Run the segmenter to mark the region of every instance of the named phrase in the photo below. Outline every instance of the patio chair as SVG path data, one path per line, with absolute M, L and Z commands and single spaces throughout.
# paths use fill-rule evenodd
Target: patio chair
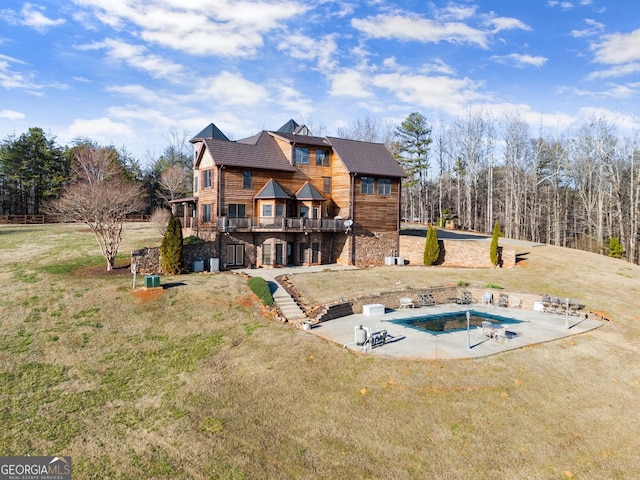
M 414 303 L 412 299 L 408 297 L 401 297 L 400 299 L 399 297 L 400 305 L 399 309 L 410 308 L 414 308 Z
M 436 304 L 435 299 L 434 299 L 432 294 L 430 293 L 421 293 L 418 298 L 418 302 L 420 306 L 435 306 Z
M 550 309 L 549 309 L 551 313 L 558 313 L 558 311 L 560 307 L 560 301 L 558 297 L 551 297 L 550 300 Z
M 467 291 L 465 290 L 461 292 L 462 294 L 462 298 L 461 298 L 459 303 L 462 304 L 472 304 L 472 296 L 470 291 Z
M 578 300 L 576 299 L 570 299 L 569 304 L 569 314 L 573 316 L 579 316 L 580 314 L 579 310 L 580 311 L 583 307 L 584 306 L 580 305 Z
M 493 304 L 493 293 L 491 292 L 485 292 L 483 296 L 483 298 L 482 303 L 490 305 Z
M 505 308 L 509 306 L 509 296 L 506 294 L 500 294 L 498 302 L 498 306 L 503 307 Z

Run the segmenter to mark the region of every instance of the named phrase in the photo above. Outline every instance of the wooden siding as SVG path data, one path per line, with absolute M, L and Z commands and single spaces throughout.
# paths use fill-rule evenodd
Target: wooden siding
M 345 218 L 353 218 L 359 233 L 366 234 L 373 232 L 390 232 L 397 231 L 399 223 L 398 212 L 400 189 L 400 178 L 390 178 L 391 193 L 387 195 L 378 194 L 379 178 L 374 176 L 374 194 L 361 194 L 361 176 L 353 177 L 337 154 L 328 146 L 322 149 L 330 153 L 329 166 L 316 166 L 316 146 L 309 146 L 309 165 L 295 165 L 296 172 L 269 171 L 256 168 L 250 169 L 252 173 L 252 185 L 249 190 L 243 187 L 245 169 L 237 167 L 216 167 L 209 151 L 204 152 L 195 173 L 198 175 L 199 221 L 201 225 L 205 225 L 202 221 L 202 205 L 210 204 L 212 223 L 219 216 L 228 215 L 230 204 L 245 204 L 246 217 L 254 218 L 261 217 L 260 203 L 253 199 L 269 180 L 273 179 L 289 193 L 293 196 L 307 181 L 326 198 L 326 202 L 289 202 L 283 212 L 285 216 L 298 217 L 300 205 L 307 205 L 310 209 L 309 216 L 312 217 L 312 207 L 321 206 L 319 215 L 323 218 L 338 216 Z M 276 143 L 290 161 L 293 149 L 289 142 L 276 138 Z M 205 170 L 212 170 L 211 187 L 203 188 L 202 175 Z M 324 177 L 331 178 L 331 193 L 324 192 Z M 272 214 L 275 215 L 275 203 L 288 203 L 280 199 L 276 201 L 264 199 L 263 203 L 270 203 L 274 205 Z M 296 211 L 291 211 L 294 204 Z
M 365 194 L 361 193 L 361 178 L 357 177 L 355 183 L 355 204 L 354 221 L 365 230 L 372 231 L 396 231 L 398 228 L 398 200 L 400 184 L 397 179 L 391 180 L 391 193 L 388 195 L 382 195 L 378 193 L 379 178 L 374 178 L 374 194 Z

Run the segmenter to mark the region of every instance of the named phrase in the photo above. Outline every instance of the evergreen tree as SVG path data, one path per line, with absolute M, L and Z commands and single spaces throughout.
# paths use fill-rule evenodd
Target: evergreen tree
M 181 273 L 182 269 L 183 246 L 182 227 L 179 220 L 174 217 L 176 216 L 171 215 L 168 222 L 167 229 L 160 247 L 161 259 L 161 269 L 164 274 L 177 274 Z
M 612 237 L 609 241 L 609 251 L 608 255 L 613 258 L 617 258 L 619 259 L 623 258 L 624 252 L 624 247 L 616 237 Z
M 437 235 L 437 229 L 431 225 L 427 230 L 425 246 L 423 256 L 423 261 L 424 265 L 428 266 L 434 264 L 439 258 L 440 252 Z
M 499 238 L 501 235 L 501 230 L 500 225 L 497 221 L 494 226 L 493 231 L 492 238 L 490 246 L 490 260 L 493 265 L 497 266 L 499 262 L 498 248 L 499 244 Z

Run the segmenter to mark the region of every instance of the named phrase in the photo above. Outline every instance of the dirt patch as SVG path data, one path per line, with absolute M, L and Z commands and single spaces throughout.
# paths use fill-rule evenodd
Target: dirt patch
M 109 277 L 119 277 L 132 275 L 131 270 L 131 264 L 129 260 L 121 260 L 116 262 L 114 269 L 110 271 L 106 271 L 106 263 L 98 265 L 77 268 L 70 272 L 72 275 L 86 278 Z
M 143 289 L 137 289 L 132 292 L 133 296 L 142 300 L 147 301 L 155 299 L 159 297 L 163 294 L 164 290 L 163 288 L 155 288 L 147 289 L 141 288 Z

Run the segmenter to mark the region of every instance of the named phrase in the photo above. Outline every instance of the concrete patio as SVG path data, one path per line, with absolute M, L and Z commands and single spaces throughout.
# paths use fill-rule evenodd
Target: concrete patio
M 603 322 L 581 316 L 567 316 L 520 309 L 495 307 L 491 305 L 474 304 L 472 305 L 444 305 L 396 310 L 387 309 L 385 315 L 371 316 L 357 314 L 321 323 L 306 331 L 336 344 L 340 348 L 345 348 L 368 355 L 407 359 L 456 359 L 481 357 L 519 348 L 529 345 L 547 342 L 583 333 L 602 326 Z M 507 341 L 500 342 L 483 336 L 481 328 L 471 326 L 469 336 L 466 329 L 447 332 L 429 332 L 393 322 L 393 320 L 412 318 L 451 312 L 465 312 L 469 310 L 488 313 L 519 320 L 520 323 L 508 324 L 506 329 L 509 333 Z M 363 347 L 355 344 L 355 330 L 360 324 L 372 331 L 387 330 L 388 336 L 386 344 L 364 351 Z

